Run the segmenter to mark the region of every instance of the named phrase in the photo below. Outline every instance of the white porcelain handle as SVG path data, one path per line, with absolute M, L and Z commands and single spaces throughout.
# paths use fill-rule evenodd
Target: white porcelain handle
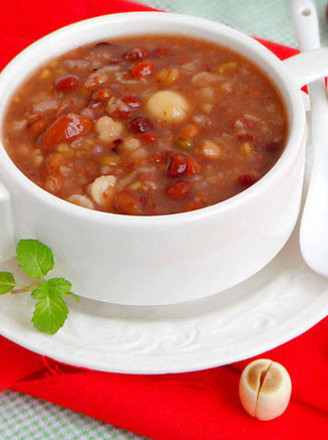
M 328 48 L 320 48 L 322 49 L 313 50 L 306 52 L 301 53 L 285 60 L 284 63 L 290 71 L 297 85 L 301 88 L 306 85 L 319 79 L 328 76 Z
M 15 240 L 12 220 L 11 209 L 10 197 L 9 193 L 4 186 L 0 183 L 0 261 L 4 261 L 10 258 L 14 255 L 15 247 Z

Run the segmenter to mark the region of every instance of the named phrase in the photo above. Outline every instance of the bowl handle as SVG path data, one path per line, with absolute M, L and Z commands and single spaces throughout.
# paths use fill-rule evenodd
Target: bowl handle
M 11 204 L 11 200 L 10 195 L 6 188 L 0 183 L 0 246 L 0 262 L 8 259 L 12 257 L 15 253 L 15 240 L 13 224 L 12 219 Z
M 307 52 L 303 52 L 285 60 L 283 62 L 291 73 L 295 80 L 297 84 L 300 88 L 312 82 L 324 77 L 328 76 L 328 48 L 319 48 L 321 49 L 312 50 Z

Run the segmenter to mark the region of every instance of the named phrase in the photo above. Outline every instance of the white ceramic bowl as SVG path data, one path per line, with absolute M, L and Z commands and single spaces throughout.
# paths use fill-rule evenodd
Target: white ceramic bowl
M 38 65 L 62 53 L 87 43 L 125 35 L 153 33 L 189 35 L 216 42 L 246 56 L 267 73 L 279 90 L 287 109 L 289 121 L 288 143 L 282 156 L 274 167 L 254 186 L 221 203 L 198 210 L 186 213 L 147 217 L 129 216 L 93 211 L 66 202 L 41 189 L 20 172 L 0 144 L 0 220 L 0 259 L 4 260 L 13 255 L 15 243 L 22 238 L 37 238 L 51 247 L 56 257 L 55 275 L 63 276 L 72 281 L 74 292 L 89 298 L 113 303 L 135 305 L 157 305 L 177 303 L 201 298 L 234 286 L 257 272 L 273 259 L 289 238 L 299 214 L 303 177 L 306 127 L 304 106 L 299 86 L 328 72 L 327 52 L 317 56 L 318 64 L 313 70 L 302 54 L 289 63 L 295 75 L 276 57 L 259 43 L 242 33 L 217 23 L 189 16 L 152 12 L 138 12 L 98 17 L 63 28 L 43 38 L 26 49 L 11 62 L 0 75 L 0 120 L 2 120 L 8 101 L 16 88 Z

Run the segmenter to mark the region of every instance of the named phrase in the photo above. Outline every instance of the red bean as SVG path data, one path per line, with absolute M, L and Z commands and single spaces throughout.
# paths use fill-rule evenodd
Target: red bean
M 64 75 L 57 79 L 55 86 L 56 90 L 61 92 L 65 92 L 65 93 L 73 91 L 77 89 L 79 85 L 79 77 L 75 75 Z
M 198 174 L 200 167 L 200 166 L 196 161 L 189 157 L 188 156 L 186 163 L 187 167 L 186 165 L 185 175 L 190 176 L 195 175 L 193 174 Z
M 131 73 L 134 78 L 140 78 L 145 77 L 150 75 L 154 72 L 155 68 L 155 66 L 153 62 L 149 61 L 143 61 L 134 65 L 131 69 Z
M 137 196 L 137 195 L 131 192 L 125 191 L 121 191 L 123 192 L 118 193 L 115 198 L 114 201 L 114 206 L 116 210 L 118 213 L 134 215 L 139 215 L 143 212 L 142 208 L 142 204 L 140 200 Z
M 148 144 L 152 144 L 158 141 L 157 136 L 153 133 L 145 133 L 141 135 L 141 137 L 142 141 Z
M 116 109 L 112 114 L 113 118 L 118 119 L 126 119 L 130 117 L 132 113 L 130 110 L 122 110 Z
M 142 101 L 141 98 L 134 96 L 127 96 L 125 97 L 121 100 L 131 108 L 134 109 L 138 108 L 142 105 Z
M 178 177 L 182 176 L 185 172 L 187 168 L 187 158 L 184 154 L 176 153 L 178 154 L 173 154 L 170 156 L 168 165 L 167 174 L 171 177 Z
M 132 48 L 127 51 L 123 53 L 123 58 L 128 61 L 136 61 L 149 57 L 150 53 L 150 52 L 147 48 L 143 47 L 134 47 L 136 48 Z
M 95 100 L 107 101 L 112 95 L 112 94 L 111 90 L 107 88 L 108 89 L 100 89 L 96 91 L 92 94 L 92 98 Z
M 200 165 L 193 159 L 181 153 L 178 153 L 170 155 L 167 173 L 170 177 L 179 177 L 183 175 L 190 176 L 198 173 L 200 169 Z
M 259 177 L 251 174 L 242 174 L 244 175 L 240 175 L 238 179 L 239 184 L 245 187 L 249 187 L 256 183 L 259 179 Z
M 272 154 L 275 154 L 280 150 L 281 146 L 279 142 L 270 142 L 264 146 L 265 151 L 266 151 Z
M 88 103 L 87 107 L 90 109 L 95 109 L 101 107 L 105 106 L 104 105 L 104 102 L 102 100 L 98 99 L 91 99 Z
M 180 200 L 184 199 L 190 195 L 191 191 L 191 187 L 189 182 L 185 181 L 179 181 L 172 184 L 167 188 L 166 192 L 169 198 L 173 200 Z
M 160 154 L 155 154 L 157 153 L 153 154 L 150 157 L 151 162 L 155 164 L 163 164 L 165 162 L 165 158 Z
M 140 116 L 131 120 L 128 127 L 130 132 L 137 133 L 135 134 L 141 133 L 145 133 L 149 131 L 153 128 L 153 125 L 150 119 L 146 117 Z

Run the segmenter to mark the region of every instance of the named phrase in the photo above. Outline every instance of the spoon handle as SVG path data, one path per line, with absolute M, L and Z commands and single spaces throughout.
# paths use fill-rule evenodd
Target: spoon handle
M 328 208 L 328 141 L 327 137 L 328 121 L 328 101 L 323 78 L 308 85 L 311 109 L 312 148 L 312 161 L 309 185 L 300 228 L 300 244 L 301 252 L 305 261 L 315 272 L 328 277 L 328 239 L 327 230 Z M 292 13 L 298 42 L 301 51 L 311 51 L 320 48 L 320 41 L 318 21 L 314 3 L 310 0 L 293 0 L 292 7 Z
M 318 20 L 317 14 L 315 6 L 311 0 L 293 0 L 292 7 L 292 15 L 296 36 L 300 50 L 303 51 L 308 51 L 320 48 L 320 38 Z
M 323 142 L 326 142 L 326 135 L 328 124 L 328 102 L 323 78 L 308 85 L 311 107 L 312 148 L 313 146 L 314 158 L 312 168 L 312 175 L 316 173 L 316 159 L 323 147 Z M 301 51 L 310 51 L 320 48 L 320 38 L 318 20 L 316 9 L 312 0 L 293 0 L 292 5 L 292 14 L 297 40 Z

